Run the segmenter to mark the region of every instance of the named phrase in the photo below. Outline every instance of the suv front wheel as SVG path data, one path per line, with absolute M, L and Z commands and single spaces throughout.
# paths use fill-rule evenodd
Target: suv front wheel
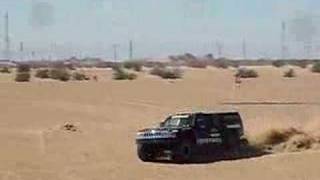
M 189 142 L 190 141 L 185 141 L 178 145 L 174 150 L 173 160 L 177 163 L 181 163 L 190 162 L 192 161 L 195 154 L 195 149 L 193 143 Z
M 144 162 L 149 162 L 153 160 L 154 158 L 153 152 L 151 147 L 146 145 L 140 144 L 139 146 L 138 144 L 138 148 L 137 150 L 139 159 L 143 161 Z

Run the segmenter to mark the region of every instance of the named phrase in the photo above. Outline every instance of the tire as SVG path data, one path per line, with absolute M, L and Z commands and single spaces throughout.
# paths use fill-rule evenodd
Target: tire
M 240 141 L 240 145 L 241 147 L 245 147 L 249 146 L 249 141 L 245 138 L 241 138 Z
M 177 163 L 185 163 L 192 162 L 193 159 L 195 154 L 195 150 L 194 145 L 190 142 L 187 141 L 180 144 L 175 148 L 173 157 L 173 161 Z
M 231 132 L 233 133 L 229 133 L 225 140 L 225 144 L 224 142 L 226 148 L 228 149 L 232 149 L 240 147 L 240 141 L 239 137 L 237 133 Z
M 149 162 L 153 160 L 154 160 L 154 156 L 152 150 L 152 148 L 146 145 L 138 145 L 137 152 L 139 159 L 144 162 Z

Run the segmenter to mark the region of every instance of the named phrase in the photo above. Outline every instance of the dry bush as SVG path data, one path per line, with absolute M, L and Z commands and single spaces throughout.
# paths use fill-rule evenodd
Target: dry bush
M 138 72 L 142 71 L 143 65 L 143 63 L 139 61 L 126 61 L 128 62 L 124 62 L 123 67 L 124 65 L 124 68 L 133 70 Z
M 294 65 L 304 69 L 308 67 L 309 64 L 308 61 L 304 60 L 300 60 L 296 62 L 295 61 Z
M 239 68 L 235 76 L 237 77 L 244 78 L 257 78 L 259 76 L 257 72 L 254 70 L 253 69 L 241 68 L 240 70 Z
M 17 72 L 19 73 L 26 72 L 30 72 L 31 68 L 30 65 L 26 64 L 19 64 L 17 68 Z
M 137 79 L 137 75 L 133 73 L 126 72 L 126 71 L 119 67 L 118 67 L 114 69 L 113 75 L 113 79 L 116 80 L 133 80 Z
M 30 76 L 31 78 L 30 72 L 19 72 L 16 74 L 15 81 L 18 82 L 29 82 L 30 80 Z
M 320 73 L 320 62 L 313 64 L 312 70 L 313 71 L 311 72 Z
M 65 69 L 72 70 L 76 70 L 76 69 L 73 64 L 69 63 L 65 63 L 62 61 L 57 61 L 52 63 L 52 67 L 55 69 Z
M 30 69 L 30 65 L 26 64 L 20 64 L 19 66 L 18 64 L 17 73 L 15 79 L 16 82 L 29 82 L 31 77 L 30 73 L 31 67 Z
M 228 65 L 234 68 L 239 68 L 240 67 L 240 63 L 237 61 L 231 61 L 233 62 L 229 62 L 231 63 Z
M 217 59 L 219 60 L 215 60 L 213 64 L 213 66 L 217 67 L 218 68 L 227 69 L 229 67 L 230 63 L 229 64 L 228 60 L 224 59 Z
M 186 61 L 186 66 L 194 68 L 206 68 L 207 66 L 207 62 L 205 61 L 196 60 L 192 60 L 187 62 Z
M 272 64 L 274 67 L 279 67 L 277 68 L 282 67 L 286 65 L 285 61 L 281 60 L 275 60 L 277 61 L 273 61 Z
M 71 76 L 69 72 L 65 69 L 63 68 L 53 68 L 55 69 L 51 69 L 49 74 L 50 76 L 50 78 L 57 80 L 64 81 L 68 81 L 70 80 L 70 76 Z
M 78 81 L 85 81 L 86 79 L 86 81 L 91 79 L 88 77 L 83 73 L 78 72 L 74 72 L 73 74 L 72 72 L 72 79 Z
M 40 69 L 36 71 L 35 77 L 43 79 L 47 79 L 50 78 L 49 72 L 51 72 L 47 69 Z
M 150 72 L 150 74 L 158 76 L 164 79 L 178 79 L 182 78 L 183 74 L 183 73 L 180 69 L 176 68 L 166 68 L 160 67 L 157 67 L 153 68 Z
M 8 67 L 4 67 L 0 69 L 0 73 L 10 74 L 11 72 L 11 71 Z
M 296 74 L 294 70 L 292 69 L 289 70 L 285 72 L 284 73 L 284 77 L 288 78 L 292 78 L 296 77 Z

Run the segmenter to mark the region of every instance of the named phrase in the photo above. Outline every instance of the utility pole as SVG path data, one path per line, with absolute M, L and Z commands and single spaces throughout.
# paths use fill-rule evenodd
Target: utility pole
M 285 59 L 286 57 L 286 53 L 287 49 L 286 44 L 286 24 L 283 20 L 282 25 L 281 29 L 282 27 L 281 37 L 281 55 L 282 59 Z
M 114 60 L 117 61 L 118 59 L 118 49 L 119 45 L 118 44 L 114 44 L 113 46 L 114 56 Z
M 4 18 L 5 20 L 5 34 L 4 38 L 5 46 L 4 52 L 5 58 L 9 60 L 10 58 L 10 44 L 9 29 L 9 15 L 7 11 Z
M 247 57 L 247 48 L 246 41 L 244 38 L 242 45 L 242 46 L 243 59 L 246 59 Z
M 132 60 L 133 58 L 133 42 L 131 39 L 129 42 L 129 60 Z
M 25 59 L 23 57 L 24 53 L 23 55 L 24 51 L 24 42 L 20 42 L 20 48 L 19 46 L 20 56 L 20 60 L 21 60 Z
M 222 43 L 218 41 L 216 43 L 217 50 L 218 58 L 222 58 L 223 48 L 223 43 Z
M 35 55 L 36 55 L 35 51 L 32 51 L 31 54 L 32 60 L 35 60 Z

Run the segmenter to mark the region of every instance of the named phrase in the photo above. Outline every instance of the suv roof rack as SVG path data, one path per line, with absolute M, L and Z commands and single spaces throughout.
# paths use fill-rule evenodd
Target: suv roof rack
M 216 108 L 212 110 L 199 110 L 183 111 L 178 112 L 174 115 L 181 115 L 194 114 L 201 113 L 205 114 L 216 113 L 234 113 L 239 112 L 239 110 L 232 108 L 234 109 L 218 109 Z

